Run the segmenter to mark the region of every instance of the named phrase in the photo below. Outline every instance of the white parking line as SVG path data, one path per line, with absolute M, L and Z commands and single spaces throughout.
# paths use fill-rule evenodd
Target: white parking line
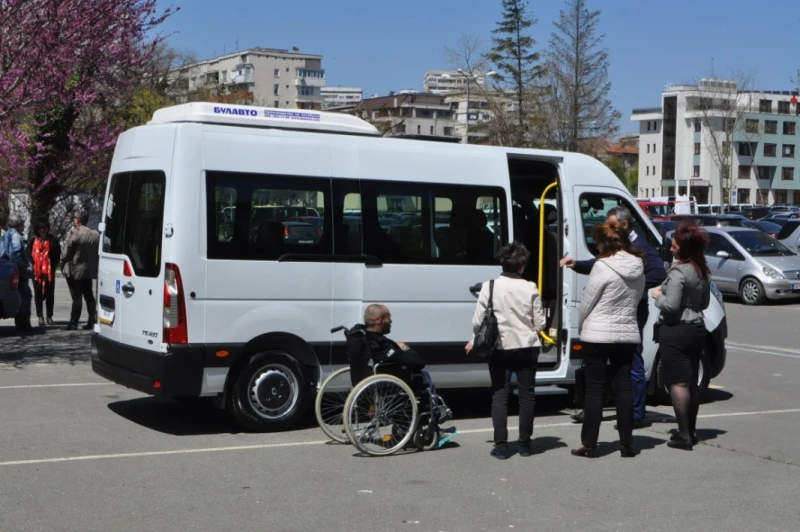
M 734 344 L 728 343 L 727 345 L 729 350 L 733 350 L 741 353 L 750 354 L 767 355 L 790 358 L 800 359 L 800 352 L 792 351 L 785 349 L 769 347 L 766 349 L 755 346 L 750 346 L 739 344 Z M 780 349 L 780 352 L 775 350 L 773 349 Z
M 48 384 L 15 385 L 5 386 L 0 386 L 0 390 L 15 389 L 46 388 L 67 387 L 99 386 L 109 386 L 115 384 L 111 382 L 102 382 L 98 383 L 70 383 Z
M 314 441 L 307 441 L 220 447 L 171 450 L 163 451 L 152 451 L 110 454 L 89 455 L 38 459 L 5 461 L 0 462 L 0 466 L 15 466 L 84 461 L 146 457 L 155 456 L 178 455 L 219 452 L 299 447 L 328 444 L 329 440 L 316 440 Z M 791 409 L 713 414 L 700 415 L 699 418 L 716 418 L 793 413 L 800 413 L 800 408 Z M 550 424 L 535 425 L 536 429 L 567 427 L 580 427 L 581 425 L 573 423 L 554 423 Z M 492 428 L 460 430 L 458 434 L 475 434 L 492 432 Z
M 794 354 L 800 354 L 800 349 L 789 348 L 776 346 L 758 345 L 743 344 L 741 343 L 727 341 L 726 345 L 735 347 L 740 348 L 757 349 L 775 351 L 780 352 L 784 352 Z

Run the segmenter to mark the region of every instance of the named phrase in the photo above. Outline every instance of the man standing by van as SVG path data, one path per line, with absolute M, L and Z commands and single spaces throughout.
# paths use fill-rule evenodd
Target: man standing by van
M 82 308 L 82 298 L 86 301 L 88 317 L 88 321 L 83 330 L 92 330 L 96 321 L 96 301 L 93 293 L 92 280 L 97 278 L 99 246 L 99 234 L 86 226 L 88 222 L 88 215 L 87 211 L 82 211 L 74 216 L 75 227 L 67 238 L 62 259 L 62 272 L 66 279 L 72 299 L 72 306 L 71 315 L 67 330 L 77 330 Z
M 633 412 L 634 417 L 633 428 L 644 428 L 647 387 L 643 357 L 643 331 L 649 316 L 649 306 L 648 293 L 650 289 L 660 285 L 666 278 L 666 271 L 661 258 L 656 250 L 650 244 L 644 235 L 638 235 L 633 228 L 634 219 L 630 211 L 624 207 L 616 207 L 607 212 L 607 221 L 620 222 L 629 232 L 629 237 L 633 248 L 645 254 L 645 291 L 637 309 L 637 320 L 640 336 L 640 342 L 634 354 L 631 369 L 631 385 L 634 405 Z M 576 261 L 570 257 L 566 257 L 560 260 L 560 266 L 571 268 L 579 274 L 589 275 L 596 259 Z M 575 421 L 582 423 L 584 418 L 584 411 L 572 416 Z

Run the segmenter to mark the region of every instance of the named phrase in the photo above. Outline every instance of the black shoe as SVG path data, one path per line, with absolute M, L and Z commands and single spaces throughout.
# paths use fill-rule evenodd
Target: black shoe
M 496 447 L 495 446 L 490 453 L 491 456 L 500 460 L 504 460 L 508 458 L 508 452 L 506 448 Z
M 671 448 L 680 450 L 691 451 L 694 445 L 690 442 L 682 439 L 677 440 L 671 440 L 667 442 L 667 446 Z
M 569 452 L 574 456 L 578 457 L 595 458 L 596 456 L 596 450 L 594 449 L 583 447 L 579 447 L 581 448 L 573 449 Z
M 684 441 L 682 437 L 679 432 L 675 431 L 672 435 L 671 434 L 670 441 Z M 695 432 L 692 436 L 692 444 L 696 446 L 699 442 L 699 440 L 696 433 Z
M 580 423 L 580 424 L 584 423 L 585 414 L 584 411 L 582 411 L 578 413 L 571 416 L 571 420 L 572 418 L 576 423 Z
M 95 323 L 92 322 L 88 323 L 81 328 L 84 330 L 93 330 L 94 326 L 94 324 Z
M 628 446 L 622 445 L 620 448 L 620 453 L 623 458 L 628 458 L 635 457 L 638 453 L 638 451 L 632 446 Z
M 72 324 L 68 324 L 64 329 L 64 330 L 69 331 L 76 331 L 77 329 L 77 325 Z
M 518 445 L 518 451 L 520 456 L 523 457 L 527 457 L 531 456 L 532 452 L 531 442 L 525 443 L 520 442 Z

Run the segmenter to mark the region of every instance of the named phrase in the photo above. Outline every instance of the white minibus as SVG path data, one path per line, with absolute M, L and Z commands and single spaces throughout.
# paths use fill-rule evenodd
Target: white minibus
M 248 430 L 283 430 L 295 424 L 306 412 L 322 379 L 348 362 L 343 336 L 330 334 L 334 326 L 361 323 L 367 304 L 386 303 L 393 314 L 392 338 L 410 343 L 424 358 L 438 388 L 488 386 L 487 361 L 464 355 L 476 301 L 469 288 L 501 273 L 495 253 L 512 238 L 524 242 L 534 254 L 526 274 L 539 284 L 548 317 L 546 345 L 541 355 L 536 384 L 574 389 L 581 358 L 577 305 L 587 277 L 558 268 L 559 257 L 592 258 L 591 230 L 613 206 L 627 206 L 637 219 L 636 230 L 662 251 L 661 237 L 616 176 L 597 159 L 579 154 L 382 137 L 372 125 L 352 116 L 308 110 L 291 110 L 193 102 L 159 110 L 148 124 L 125 132 L 119 137 L 112 160 L 103 211 L 98 287 L 98 320 L 92 339 L 92 365 L 96 374 L 143 393 L 174 398 L 210 397 Z M 721 372 L 725 362 L 726 318 L 721 298 L 713 298 L 705 314 L 708 335 L 704 346 L 701 386 Z M 667 397 L 659 377 L 658 349 L 649 324 L 644 336 L 644 356 L 651 394 Z

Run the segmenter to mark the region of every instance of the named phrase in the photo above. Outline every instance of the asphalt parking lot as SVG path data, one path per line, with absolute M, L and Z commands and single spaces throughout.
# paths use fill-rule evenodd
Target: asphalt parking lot
M 702 443 L 689 453 L 664 446 L 674 425 L 670 408 L 650 406 L 647 414 L 653 425 L 635 433 L 635 443 L 643 452 L 633 460 L 622 460 L 616 451 L 613 413 L 608 409 L 601 433 L 601 458 L 591 460 L 572 457 L 567 450 L 579 444 L 580 426 L 571 423 L 565 398 L 551 395 L 538 397 L 534 457 L 497 461 L 489 457 L 491 430 L 487 393 L 483 389 L 445 393 L 457 417 L 457 443 L 438 451 L 379 458 L 355 457 L 353 447 L 327 444 L 311 420 L 298 430 L 277 434 L 242 434 L 225 414 L 207 406 L 153 399 L 107 382 L 92 373 L 89 363 L 89 333 L 57 330 L 22 338 L 15 335 L 11 322 L 0 322 L 0 507 L 1 531 L 220 530 L 296 531 L 317 530 L 391 531 L 566 530 L 797 530 L 800 526 L 800 393 L 800 347 L 795 340 L 800 304 L 783 304 L 752 308 L 728 301 L 729 347 L 727 367 L 705 396 L 698 424 Z M 67 292 L 59 289 L 56 319 L 64 324 L 68 313 Z

